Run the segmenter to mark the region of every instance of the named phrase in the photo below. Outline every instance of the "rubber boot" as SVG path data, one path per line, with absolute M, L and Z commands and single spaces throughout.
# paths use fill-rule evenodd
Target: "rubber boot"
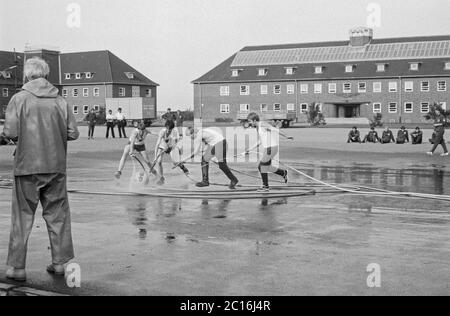
M 196 186 L 199 187 L 208 187 L 209 185 L 209 162 L 202 160 L 202 182 L 197 183 Z

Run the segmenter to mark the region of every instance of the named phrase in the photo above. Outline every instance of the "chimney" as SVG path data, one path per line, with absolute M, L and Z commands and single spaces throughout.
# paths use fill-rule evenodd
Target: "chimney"
M 350 31 L 350 45 L 353 47 L 359 47 L 369 45 L 373 38 L 373 29 L 366 27 L 359 27 L 351 30 Z

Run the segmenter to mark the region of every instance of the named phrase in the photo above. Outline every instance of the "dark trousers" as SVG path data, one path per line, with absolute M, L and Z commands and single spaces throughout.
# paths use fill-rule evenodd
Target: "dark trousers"
M 412 137 L 412 144 L 414 145 L 418 144 L 422 144 L 423 140 L 423 137 L 420 135 L 415 136 L 415 135 L 410 136 Z
M 118 125 L 119 137 L 122 138 L 122 137 L 127 138 L 127 136 L 125 130 L 126 122 L 119 122 Z
M 449 152 L 448 151 L 444 137 L 445 132 L 445 128 L 444 126 L 440 126 L 435 128 L 436 137 L 434 140 L 434 145 L 431 151 L 432 152 L 434 153 L 438 146 L 439 145 L 441 145 L 445 153 Z
M 347 142 L 350 143 L 361 143 L 361 140 L 359 136 L 355 137 L 349 137 Z
M 93 138 L 94 136 L 95 124 L 89 124 L 88 127 L 88 138 Z
M 202 158 L 202 172 L 203 182 L 209 183 L 209 162 L 212 157 L 216 157 L 219 162 L 218 164 L 221 171 L 233 182 L 237 182 L 237 179 L 227 165 L 227 161 L 226 157 L 227 153 L 227 144 L 226 140 L 224 140 L 213 147 L 210 147 Z
M 64 264 L 74 258 L 74 252 L 72 239 L 70 210 L 68 200 L 65 174 L 43 174 L 39 175 L 20 176 L 15 177 L 13 189 L 12 206 L 12 222 L 7 265 L 19 269 L 24 269 L 26 266 L 26 260 L 29 236 L 32 230 L 36 211 L 39 201 L 43 208 L 43 217 L 46 223 L 50 241 L 52 260 L 52 264 Z
M 107 123 L 107 127 L 106 138 L 109 138 L 109 133 L 111 130 L 111 135 L 114 139 L 115 138 L 114 127 L 114 123 Z

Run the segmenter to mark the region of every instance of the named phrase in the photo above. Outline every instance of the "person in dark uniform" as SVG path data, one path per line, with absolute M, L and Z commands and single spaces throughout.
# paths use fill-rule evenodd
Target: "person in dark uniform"
M 397 139 L 396 143 L 398 144 L 402 144 L 409 143 L 409 134 L 405 127 L 406 126 L 402 126 L 400 130 L 399 130 L 397 135 Z
M 386 127 L 384 131 L 383 132 L 381 139 L 381 144 L 387 144 L 393 142 L 395 143 L 395 139 L 393 134 L 389 127 Z
M 415 131 L 412 134 L 411 132 L 411 137 L 412 143 L 413 145 L 422 144 L 423 140 L 423 133 L 419 127 L 416 127 Z
M 439 144 L 440 145 L 441 145 L 444 151 L 444 153 L 440 155 L 443 156 L 448 156 L 449 154 L 444 137 L 445 131 L 445 126 L 447 122 L 445 115 L 442 114 L 440 110 L 436 110 L 436 117 L 434 123 L 436 137 L 434 141 L 434 145 L 431 151 L 426 154 L 433 155 Z
M 95 113 L 94 109 L 91 109 L 89 113 L 86 117 L 85 120 L 87 121 L 88 125 L 88 139 L 92 139 L 94 138 L 94 134 L 95 126 L 97 121 L 97 117 Z
M 350 132 L 349 131 L 348 139 L 347 143 L 357 143 L 355 142 L 361 143 L 360 133 L 356 126 L 355 127 L 354 126 Z
M 378 133 L 376 132 L 374 127 L 371 127 L 370 131 L 369 132 L 365 137 L 363 141 L 363 143 L 369 142 L 374 143 L 380 142 L 380 139 Z

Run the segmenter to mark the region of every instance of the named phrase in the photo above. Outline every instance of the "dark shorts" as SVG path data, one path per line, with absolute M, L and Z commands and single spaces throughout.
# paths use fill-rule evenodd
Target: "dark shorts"
M 142 145 L 134 145 L 134 150 L 138 152 L 142 152 L 146 151 L 146 148 L 144 144 Z

